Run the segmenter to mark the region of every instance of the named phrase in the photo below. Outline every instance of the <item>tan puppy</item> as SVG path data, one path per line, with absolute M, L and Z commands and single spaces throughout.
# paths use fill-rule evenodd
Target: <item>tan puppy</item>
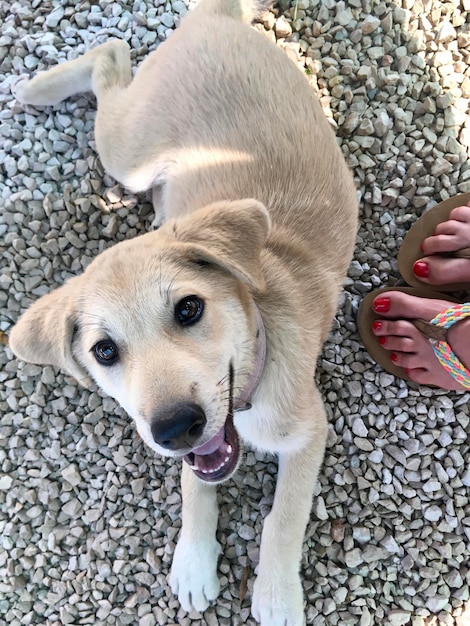
M 90 377 L 128 411 L 144 441 L 154 450 L 166 456 L 183 456 L 183 527 L 174 557 L 170 581 L 184 608 L 202 611 L 218 596 L 217 560 L 220 548 L 216 540 L 217 510 L 215 485 L 235 472 L 240 456 L 240 439 L 279 456 L 279 477 L 272 511 L 265 521 L 252 604 L 254 617 L 265 626 L 302 626 L 304 618 L 299 566 L 314 485 L 324 452 L 327 427 L 323 403 L 314 382 L 315 364 L 336 309 L 338 296 L 352 253 L 356 230 L 357 205 L 354 185 L 332 132 L 305 78 L 281 51 L 247 25 L 258 12 L 252 0 L 203 0 L 165 44 L 144 61 L 132 82 L 128 45 L 113 40 L 83 56 L 16 85 L 16 96 L 21 102 L 39 105 L 54 104 L 75 93 L 91 89 L 97 96 L 96 141 L 103 165 L 120 183 L 137 192 L 152 188 L 159 230 L 104 251 L 83 274 L 34 304 L 11 331 L 10 345 L 14 353 L 26 361 L 56 365 L 85 383 Z

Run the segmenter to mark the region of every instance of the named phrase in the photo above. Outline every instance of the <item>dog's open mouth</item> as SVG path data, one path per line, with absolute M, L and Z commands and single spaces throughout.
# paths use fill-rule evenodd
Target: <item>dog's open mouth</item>
M 230 476 L 235 470 L 237 466 L 240 454 L 240 447 L 239 438 L 233 423 L 233 418 L 230 412 L 226 422 L 216 435 L 203 445 L 193 449 L 191 452 L 184 456 L 184 460 L 190 465 L 197 476 L 201 479 L 207 482 L 219 482 L 224 480 Z

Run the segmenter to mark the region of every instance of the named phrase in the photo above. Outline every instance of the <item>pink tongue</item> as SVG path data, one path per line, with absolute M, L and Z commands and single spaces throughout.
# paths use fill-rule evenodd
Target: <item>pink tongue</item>
M 200 455 L 202 456 L 211 454 L 221 447 L 224 441 L 225 435 L 225 424 L 214 437 L 213 437 L 207 442 L 201 446 L 192 449 L 191 452 L 196 455 Z

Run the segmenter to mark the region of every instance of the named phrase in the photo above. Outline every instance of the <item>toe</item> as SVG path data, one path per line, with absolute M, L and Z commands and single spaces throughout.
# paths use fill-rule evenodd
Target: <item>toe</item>
M 385 350 L 396 352 L 408 353 L 412 353 L 416 350 L 415 346 L 415 342 L 409 337 L 397 336 L 382 336 L 378 339 L 381 345 Z
M 452 283 L 466 283 L 470 282 L 470 259 L 464 258 L 454 258 L 435 256 L 429 256 L 419 259 L 414 265 L 413 270 L 418 279 L 423 282 L 432 285 L 446 285 Z
M 399 338 L 408 338 L 412 336 L 415 328 L 413 324 L 406 320 L 390 320 L 384 319 L 375 321 L 372 326 L 373 333 L 378 337 L 385 338 L 389 341 L 392 337 Z
M 449 219 L 437 225 L 433 236 L 428 237 L 423 241 L 422 246 L 423 253 L 427 256 L 441 253 L 452 252 L 470 246 L 470 205 L 465 206 L 459 206 L 453 209 L 449 215 Z
M 466 223 L 470 225 L 470 201 L 467 205 L 463 205 L 456 207 L 450 212 L 449 217 L 450 220 L 454 220 L 465 224 Z
M 373 311 L 381 318 L 373 323 L 373 332 L 377 335 L 408 335 L 412 326 L 408 320 L 419 318 L 426 320 L 431 320 L 438 313 L 443 310 L 447 309 L 450 305 L 448 301 L 422 297 L 412 295 L 399 289 L 381 292 L 374 300 L 372 304 Z M 395 320 L 399 320 L 407 326 L 400 326 L 396 326 L 391 323 Z
M 411 369 L 417 365 L 415 359 L 414 360 L 415 355 L 410 353 L 405 353 L 394 351 L 390 352 L 390 359 L 393 364 L 406 370 Z
M 446 233 L 442 228 L 439 232 L 436 228 L 436 234 L 424 240 L 422 246 L 422 251 L 424 255 L 429 256 L 436 254 L 453 252 L 462 247 L 461 240 L 457 235 L 448 228 Z M 454 222 L 445 222 L 446 228 Z
M 407 375 L 409 379 L 417 384 L 422 385 L 432 385 L 433 383 L 432 376 L 431 378 L 428 369 L 422 368 L 407 369 Z

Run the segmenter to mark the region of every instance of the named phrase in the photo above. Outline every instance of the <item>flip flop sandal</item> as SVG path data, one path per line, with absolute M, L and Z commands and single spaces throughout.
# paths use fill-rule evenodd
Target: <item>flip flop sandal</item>
M 427 283 L 420 281 L 413 272 L 413 267 L 416 261 L 423 257 L 421 249 L 422 242 L 428 237 L 432 236 L 435 232 L 437 225 L 448 220 L 450 212 L 456 207 L 466 205 L 470 200 L 470 192 L 454 196 L 430 209 L 423 214 L 412 226 L 405 237 L 398 253 L 397 261 L 399 271 L 406 283 L 415 287 L 428 287 Z M 465 283 L 451 283 L 444 285 L 429 285 L 429 288 L 442 292 L 454 292 L 470 290 L 470 282 Z M 444 254 L 440 256 L 463 258 L 470 258 L 470 246 L 454 252 Z
M 455 306 L 451 306 L 440 313 L 429 322 L 421 319 L 410 319 L 419 331 L 429 339 L 434 352 L 442 367 L 466 389 L 470 389 L 470 371 L 458 359 L 447 341 L 447 331 L 451 326 L 465 318 L 470 317 L 470 302 L 462 303 L 454 298 L 445 298 L 451 302 L 455 302 Z M 372 329 L 373 322 L 378 319 L 385 319 L 379 314 L 375 313 L 372 307 L 373 300 L 382 293 L 389 291 L 399 291 L 420 297 L 438 299 L 442 299 L 442 293 L 424 289 L 410 288 L 385 287 L 369 294 L 361 301 L 357 317 L 358 329 L 365 347 L 371 357 L 386 371 L 402 379 L 412 382 L 403 368 L 396 365 L 390 360 L 390 351 L 384 349 L 380 344 Z

